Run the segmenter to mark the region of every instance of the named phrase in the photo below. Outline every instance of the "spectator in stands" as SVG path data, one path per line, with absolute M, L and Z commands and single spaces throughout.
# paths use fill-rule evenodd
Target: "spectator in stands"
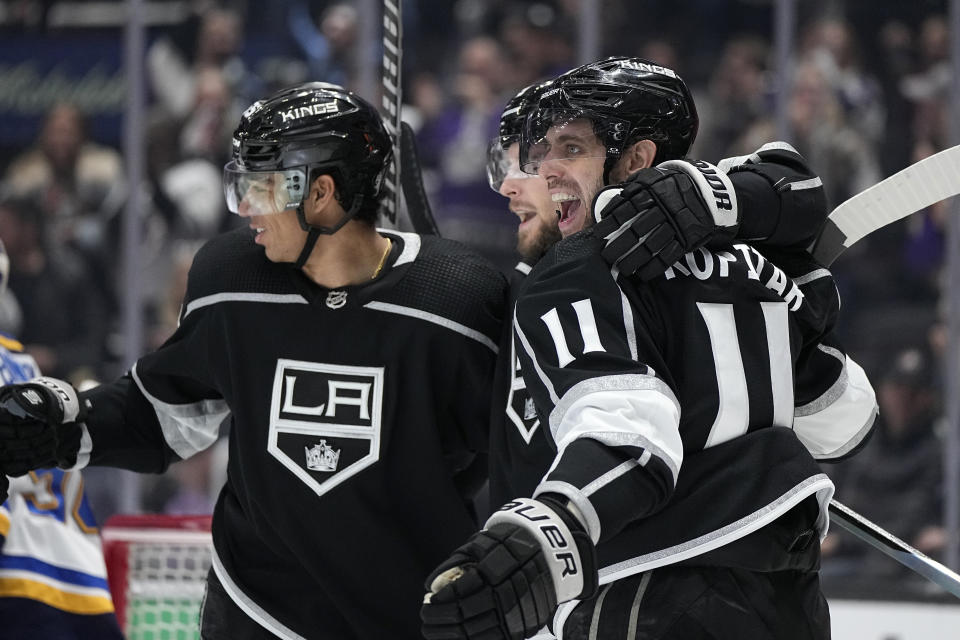
M 310 3 L 304 0 L 290 5 L 288 17 L 288 26 L 290 33 L 306 60 L 310 78 L 340 85 L 352 90 L 356 90 L 355 84 L 357 63 L 360 51 L 357 45 L 358 23 L 358 13 L 356 7 L 346 2 L 339 2 L 326 7 L 317 21 L 310 12 Z
M 221 70 L 241 104 L 247 104 L 249 95 L 259 92 L 255 78 L 248 71 L 239 55 L 242 39 L 242 21 L 239 13 L 232 8 L 221 7 L 202 11 L 194 14 L 176 29 L 157 38 L 147 50 L 146 66 L 149 85 L 159 107 L 175 116 L 186 116 L 194 105 L 199 70 L 213 68 Z
M 511 85 L 517 88 L 557 75 L 575 66 L 574 48 L 575 36 L 574 24 L 569 14 L 563 10 L 563 3 L 541 1 L 509 3 L 499 27 L 498 40 L 502 42 L 510 63 L 509 69 Z
M 98 377 L 106 336 L 109 330 L 108 309 L 83 260 L 65 246 L 54 252 L 48 252 L 42 229 L 44 216 L 30 203 L 8 198 L 0 201 L 0 224 L 11 266 L 9 286 L 22 308 L 22 326 L 19 338 L 28 354 L 32 356 L 45 374 L 69 380 L 77 387 L 87 380 Z
M 834 206 L 875 183 L 881 178 L 875 155 L 867 140 L 847 122 L 840 102 L 824 71 L 814 61 L 804 60 L 795 69 L 791 84 L 788 105 L 788 117 L 791 130 L 791 141 L 798 151 L 806 157 L 817 174 L 823 176 L 829 202 Z M 766 119 L 754 124 L 737 143 L 734 153 L 748 153 L 757 148 L 766 140 L 775 139 L 772 120 Z
M 173 236 L 179 238 L 205 239 L 224 229 L 228 219 L 224 205 L 221 184 L 222 168 L 230 158 L 232 129 L 240 114 L 233 110 L 234 99 L 222 69 L 207 67 L 197 71 L 193 108 L 185 115 L 171 115 L 163 111 L 157 113 L 148 130 L 147 143 L 148 171 L 159 208 L 164 213 Z
M 45 234 L 44 243 L 47 251 L 54 255 L 62 251 L 71 254 L 64 259 L 73 259 L 79 252 L 93 276 L 101 295 L 112 301 L 113 291 L 110 273 L 113 269 L 111 238 L 111 227 L 125 203 L 127 190 L 122 158 L 117 151 L 88 139 L 84 119 L 79 109 L 72 104 L 59 104 L 50 111 L 44 121 L 35 145 L 15 158 L 7 170 L 5 181 L 11 195 L 17 199 L 30 202 L 35 213 L 43 218 L 41 226 Z
M 834 92 L 844 113 L 845 121 L 862 135 L 874 151 L 884 133 L 885 122 L 881 88 L 876 78 L 865 70 L 861 63 L 859 42 L 850 24 L 841 18 L 827 17 L 814 22 L 801 37 L 801 45 L 798 57 L 810 60 L 820 68 Z
M 766 80 L 768 48 L 766 42 L 756 36 L 740 36 L 727 43 L 711 76 L 705 92 L 697 97 L 700 127 L 693 153 L 693 157 L 720 158 L 729 156 L 738 137 L 752 124 L 766 115 Z
M 935 556 L 944 548 L 945 536 L 942 524 L 942 444 L 935 432 L 935 423 L 939 415 L 938 391 L 934 388 L 929 356 L 921 349 L 911 348 L 899 353 L 889 367 L 878 388 L 879 415 L 873 439 L 858 456 L 826 469 L 835 479 L 838 499 L 928 555 Z M 843 575 L 869 581 L 880 577 L 905 578 L 914 575 L 901 565 L 874 551 L 845 532 L 832 528 L 823 546 L 826 575 Z
M 497 132 L 502 105 L 507 101 L 503 91 L 510 89 L 505 83 L 507 67 L 503 49 L 496 41 L 488 37 L 475 37 L 464 43 L 459 54 L 457 69 L 452 82 L 454 98 L 436 117 L 424 123 L 418 135 L 422 166 L 436 177 L 436 192 L 430 194 L 439 227 L 443 235 L 469 244 L 504 269 L 508 269 L 516 262 L 512 248 L 515 242 L 516 228 L 514 217 L 502 207 L 500 196 L 489 188 L 485 171 L 487 146 Z

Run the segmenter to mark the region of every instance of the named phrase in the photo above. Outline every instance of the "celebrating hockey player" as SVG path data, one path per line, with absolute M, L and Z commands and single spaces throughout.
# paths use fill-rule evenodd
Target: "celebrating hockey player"
M 697 199 L 683 198 L 682 189 L 689 189 L 692 183 L 677 173 L 678 180 L 649 183 L 639 174 L 632 175 L 604 218 L 600 230 L 611 237 L 600 251 L 605 260 L 623 273 L 646 279 L 657 277 L 685 253 L 703 246 L 724 246 L 733 235 L 759 247 L 801 248 L 809 246 L 828 214 L 822 182 L 788 143 L 768 143 L 749 157 L 721 160 L 738 199 L 734 225 Z M 509 200 L 509 209 L 519 217 L 516 247 L 521 259 L 510 275 L 510 310 L 527 274 L 548 249 L 560 239 L 558 204 L 553 202 L 545 180 L 519 168 L 519 147 L 523 124 L 540 95 L 554 85 L 550 80 L 522 89 L 503 109 L 498 135 L 489 146 L 487 172 L 490 187 Z M 516 496 L 531 495 L 542 477 L 541 464 L 531 462 L 538 459 L 554 460 L 554 450 L 545 438 L 533 436 L 541 423 L 518 366 L 511 322 L 504 323 L 494 387 L 495 406 L 491 416 L 491 448 L 498 455 L 491 460 L 489 500 L 495 507 Z
M 391 157 L 391 142 L 374 107 L 335 84 L 310 83 L 282 91 L 247 108 L 233 138 L 233 160 L 223 170 L 227 206 L 249 222 L 249 227 L 216 237 L 200 250 L 191 269 L 178 331 L 156 351 L 141 358 L 121 380 L 78 395 L 64 382 L 45 380 L 5 387 L 0 398 L 0 426 L 15 426 L 0 444 L 0 466 L 56 459 L 64 469 L 98 464 L 155 473 L 212 445 L 226 419 L 230 442 L 228 474 L 213 515 L 214 557 L 201 619 L 203 638 L 417 638 L 423 577 L 477 527 L 469 506 L 471 466 L 487 462 L 474 454 L 486 450 L 492 373 L 505 296 L 505 280 L 492 266 L 454 242 L 375 229 L 383 176 Z M 75 424 L 61 418 L 64 404 L 81 409 Z
M 516 495 L 428 578 L 428 594 L 421 612 L 427 638 L 525 638 L 547 623 L 561 638 L 829 638 L 829 612 L 818 585 L 819 542 L 827 528 L 826 505 L 834 489 L 815 461 L 840 458 L 856 450 L 869 432 L 876 412 L 874 393 L 861 368 L 846 356 L 831 331 L 839 306 L 833 279 L 800 248 L 761 251 L 741 243 L 698 248 L 646 283 L 626 282 L 597 255 L 644 218 L 637 213 L 667 200 L 671 211 L 708 207 L 716 220 L 736 221 L 739 195 L 726 173 L 707 163 L 681 161 L 696 136 L 697 116 L 689 91 L 674 71 L 638 58 L 611 58 L 564 74 L 542 93 L 526 122 L 518 156 L 524 169 L 541 177 L 560 210 L 559 229 L 566 239 L 547 252 L 527 278 L 516 306 L 515 333 L 520 366 L 542 427 L 531 436 L 545 439 L 556 453 L 550 461 L 524 460 L 507 452 L 511 465 L 541 464 L 515 473 L 542 478 L 529 496 Z M 729 160 L 725 168 L 758 163 L 760 156 Z M 603 188 L 632 176 L 629 185 Z
M 107 582 L 106 569 L 96 523 L 83 489 L 83 481 L 80 472 L 48 468 L 35 471 L 13 466 L 0 469 L 0 619 L 0 636 L 7 638 L 55 638 L 63 640 L 84 640 L 90 638 L 122 640 Z M 39 375 L 37 363 L 14 338 L 0 332 L 0 385 L 23 383 Z M 0 295 L 5 290 L 8 277 L 9 259 L 0 240 Z M 5 472 L 18 477 L 7 478 Z

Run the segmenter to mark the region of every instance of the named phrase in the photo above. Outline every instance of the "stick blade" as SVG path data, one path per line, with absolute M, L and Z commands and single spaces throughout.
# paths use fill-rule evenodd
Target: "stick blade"
M 832 211 L 823 230 L 813 246 L 812 254 L 820 263 L 828 266 L 845 250 L 866 235 L 895 221 L 906 217 L 935 203 L 960 193 L 960 145 L 936 153 L 904 169 L 845 201 Z

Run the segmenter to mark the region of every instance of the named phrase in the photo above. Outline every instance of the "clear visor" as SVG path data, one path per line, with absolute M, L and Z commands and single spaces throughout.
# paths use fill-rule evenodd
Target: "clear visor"
M 579 110 L 556 110 L 546 109 L 533 112 L 525 122 L 520 151 L 520 165 L 523 171 L 529 174 L 537 174 L 544 163 L 555 161 L 566 162 L 591 158 L 604 158 L 619 155 L 628 131 L 627 122 L 614 119 L 595 120 Z
M 522 179 L 534 177 L 533 175 L 523 172 L 520 167 L 518 159 L 518 150 L 519 146 L 515 140 L 508 141 L 505 147 L 502 138 L 498 137 L 493 139 L 488 147 L 486 168 L 488 181 L 490 188 L 499 193 L 504 182 L 508 179 Z
M 234 160 L 224 167 L 223 186 L 227 207 L 231 212 L 246 217 L 273 214 L 298 207 L 303 200 L 307 175 L 305 167 L 298 167 L 277 171 L 249 171 L 239 168 Z

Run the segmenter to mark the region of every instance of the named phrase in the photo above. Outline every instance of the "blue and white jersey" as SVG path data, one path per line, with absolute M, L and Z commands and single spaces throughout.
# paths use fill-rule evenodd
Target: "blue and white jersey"
M 17 611 L 35 612 L 44 617 L 43 629 L 49 630 L 51 622 L 61 619 L 63 628 L 79 634 L 75 614 L 79 614 L 102 634 L 116 626 L 113 604 L 109 593 L 104 559 L 95 519 L 83 491 L 83 481 L 79 472 L 56 469 L 41 469 L 10 480 L 10 496 L 0 507 L 0 602 L 9 602 L 13 598 L 17 599 Z M 40 374 L 34 358 L 23 352 L 22 344 L 0 333 L 0 378 L 4 384 L 26 381 Z M 37 603 L 59 610 L 54 612 L 31 606 Z M 69 622 L 59 613 L 75 619 Z M 15 617 L 34 617 L 29 613 Z

